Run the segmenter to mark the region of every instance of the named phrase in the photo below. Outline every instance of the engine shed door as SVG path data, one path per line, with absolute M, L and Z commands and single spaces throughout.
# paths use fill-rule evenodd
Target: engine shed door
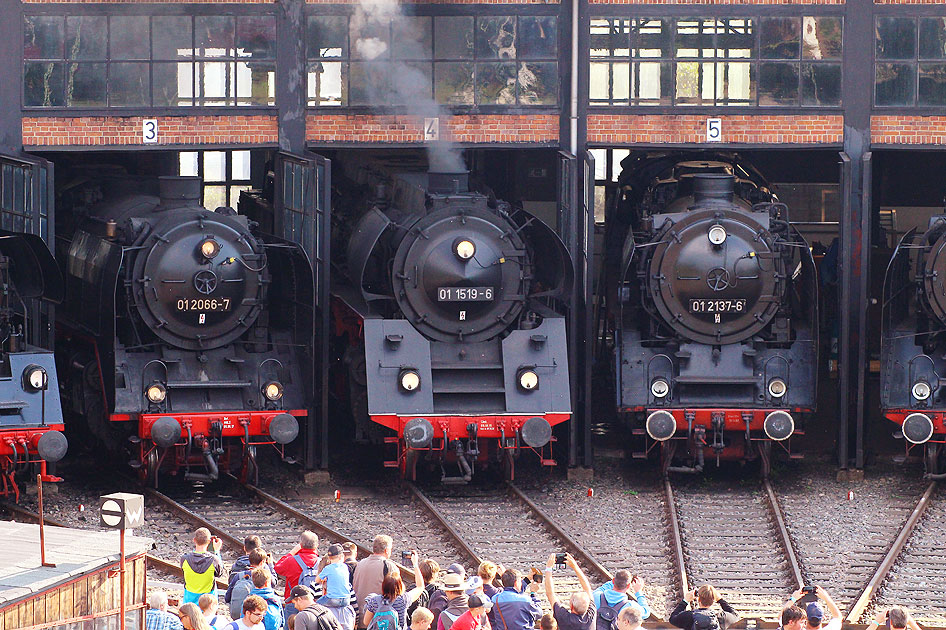
M 52 164 L 44 159 L 29 155 L 0 152 L 0 229 L 39 236 L 52 251 L 54 241 L 54 169 Z M 54 322 L 54 305 L 35 299 L 25 299 L 28 325 L 25 330 L 27 342 L 49 349 L 53 348 Z
M 313 341 L 316 369 L 315 373 L 317 398 L 313 403 L 305 433 L 304 464 L 305 468 L 328 467 L 328 357 L 330 258 L 331 176 L 331 160 L 307 151 L 304 155 L 278 152 L 275 161 L 274 229 L 275 235 L 300 245 L 308 256 L 313 269 L 315 310 L 317 314 L 316 337 Z M 319 423 L 317 431 L 314 421 L 317 416 Z

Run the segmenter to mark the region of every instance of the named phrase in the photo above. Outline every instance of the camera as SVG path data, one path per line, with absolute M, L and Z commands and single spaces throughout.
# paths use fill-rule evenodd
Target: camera
M 402 551 L 401 556 L 401 564 L 407 566 L 411 566 L 411 561 L 412 551 Z
M 566 564 L 566 553 L 556 553 L 554 559 L 555 565 L 564 567 Z
M 814 585 L 807 585 L 802 587 L 801 592 L 804 594 L 811 594 L 816 592 L 817 587 Z

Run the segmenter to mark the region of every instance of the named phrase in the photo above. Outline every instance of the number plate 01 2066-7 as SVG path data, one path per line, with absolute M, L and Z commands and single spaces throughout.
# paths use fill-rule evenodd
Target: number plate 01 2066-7
M 692 299 L 690 302 L 690 312 L 695 313 L 741 313 L 745 312 L 746 306 L 746 299 Z

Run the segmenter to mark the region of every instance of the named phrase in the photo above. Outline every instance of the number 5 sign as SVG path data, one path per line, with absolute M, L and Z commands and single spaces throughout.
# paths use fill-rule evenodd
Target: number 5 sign
M 706 142 L 721 142 L 721 119 L 717 118 L 711 118 L 706 120 Z
M 142 143 L 157 143 L 158 135 L 158 123 L 157 119 L 144 119 L 142 122 Z

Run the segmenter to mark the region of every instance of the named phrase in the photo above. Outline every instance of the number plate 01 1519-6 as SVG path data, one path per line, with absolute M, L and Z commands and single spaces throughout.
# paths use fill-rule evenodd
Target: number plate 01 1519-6
M 726 313 L 739 314 L 745 312 L 746 306 L 746 299 L 692 299 L 690 302 L 690 313 Z
M 442 302 L 447 301 L 489 301 L 493 300 L 495 289 L 492 287 L 439 287 L 437 290 L 437 300 Z

